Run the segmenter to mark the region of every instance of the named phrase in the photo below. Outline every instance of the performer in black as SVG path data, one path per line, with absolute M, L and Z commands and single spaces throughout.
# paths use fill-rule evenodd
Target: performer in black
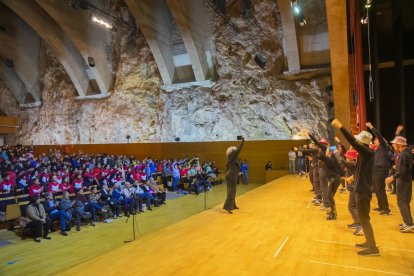
M 232 214 L 232 209 L 240 209 L 236 205 L 235 201 L 237 180 L 240 168 L 240 164 L 238 162 L 239 158 L 238 156 L 242 149 L 245 141 L 244 137 L 242 137 L 241 144 L 237 147 L 230 147 L 226 150 L 227 160 L 226 168 L 227 168 L 226 174 L 227 190 L 227 197 L 223 207 L 228 213 Z
M 372 135 L 366 131 L 361 131 L 358 135 L 352 136 L 345 128 L 344 130 L 342 123 L 337 119 L 332 120 L 332 126 L 340 130 L 346 139 L 358 153 L 358 158 L 354 176 L 355 182 L 355 190 L 356 202 L 360 223 L 363 228 L 366 241 L 366 243 L 356 244 L 356 247 L 365 248 L 364 250 L 358 252 L 358 255 L 367 256 L 378 256 L 380 255 L 378 247 L 376 245 L 373 229 L 370 220 L 370 204 L 372 197 L 372 177 L 374 162 L 374 156 L 375 152 L 368 146 L 372 141 Z

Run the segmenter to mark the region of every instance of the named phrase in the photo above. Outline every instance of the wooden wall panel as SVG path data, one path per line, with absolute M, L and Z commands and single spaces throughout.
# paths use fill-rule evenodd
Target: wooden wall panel
M 221 171 L 225 171 L 226 158 L 225 153 L 226 149 L 231 146 L 236 146 L 241 142 L 237 141 L 227 141 L 225 142 L 187 142 L 165 143 L 117 144 L 94 144 L 72 145 L 63 146 L 55 145 L 35 146 L 35 152 L 36 156 L 51 149 L 59 148 L 70 153 L 78 153 L 80 149 L 84 153 L 104 153 L 120 155 L 134 155 L 137 159 L 142 159 L 150 156 L 157 159 L 166 158 L 180 158 L 196 156 L 200 157 L 200 161 L 215 161 Z M 309 142 L 301 140 L 269 140 L 267 141 L 247 141 L 239 158 L 247 160 L 249 167 L 249 178 L 251 183 L 265 183 L 266 175 L 264 168 L 268 161 L 272 161 L 274 170 L 288 170 L 288 152 L 289 148 Z

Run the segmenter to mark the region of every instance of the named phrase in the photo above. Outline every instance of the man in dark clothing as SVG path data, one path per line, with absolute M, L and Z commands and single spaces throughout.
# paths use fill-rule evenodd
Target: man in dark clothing
M 390 167 L 389 149 L 387 143 L 379 132 L 380 131 L 376 130 L 370 122 L 367 122 L 366 125 L 372 132 L 375 136 L 374 143 L 377 148 L 375 152 L 374 160 L 373 179 L 373 189 L 376 194 L 379 207 L 372 210 L 379 211 L 381 215 L 389 215 L 391 214 L 385 189 L 385 179 L 388 175 Z
M 404 222 L 401 226 L 400 229 L 401 232 L 409 232 L 413 230 L 414 226 L 410 208 L 410 204 L 412 196 L 412 166 L 413 158 L 411 150 L 407 145 L 406 139 L 400 136 L 396 136 L 392 143 L 395 150 L 399 153 L 398 157 L 396 161 L 396 171 L 394 175 L 387 178 L 386 183 L 390 183 L 394 180 L 396 180 L 397 192 L 397 203 Z
M 354 176 L 355 180 L 355 188 L 356 202 L 361 226 L 363 227 L 366 242 L 361 244 L 356 244 L 357 247 L 366 249 L 358 252 L 359 255 L 366 256 L 379 256 L 379 251 L 376 245 L 374 234 L 370 220 L 369 211 L 370 213 L 370 202 L 372 198 L 372 193 L 371 189 L 372 185 L 372 176 L 374 161 L 374 151 L 367 146 L 371 143 L 372 135 L 366 131 L 362 131 L 354 137 L 348 131 L 344 129 L 342 123 L 337 119 L 332 120 L 332 126 L 338 129 L 340 129 L 343 135 L 358 153 L 358 158 Z
M 324 161 L 318 156 L 319 163 L 319 168 L 318 172 L 319 176 L 319 182 L 322 193 L 323 203 L 322 210 L 328 209 L 329 205 L 328 194 L 328 184 L 327 171 L 327 167 Z M 329 145 L 329 143 L 326 139 L 322 138 L 318 140 L 314 137 L 307 131 L 304 131 L 308 133 L 306 133 L 320 150 L 324 155 Z

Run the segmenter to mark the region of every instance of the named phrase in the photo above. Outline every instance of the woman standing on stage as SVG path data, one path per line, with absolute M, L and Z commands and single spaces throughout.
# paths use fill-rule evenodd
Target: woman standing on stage
M 244 137 L 242 137 L 241 144 L 237 148 L 233 146 L 234 147 L 230 147 L 226 150 L 227 162 L 226 166 L 227 170 L 226 172 L 227 192 L 227 197 L 225 203 L 223 207 L 228 213 L 232 214 L 232 209 L 238 209 L 235 202 L 237 180 L 240 168 L 240 164 L 238 162 L 238 156 L 241 151 L 245 141 Z

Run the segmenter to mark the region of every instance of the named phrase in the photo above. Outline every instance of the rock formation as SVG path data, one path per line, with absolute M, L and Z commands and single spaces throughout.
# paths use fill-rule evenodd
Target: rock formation
M 174 137 L 180 137 L 182 141 L 205 141 L 234 140 L 237 134 L 243 135 L 252 140 L 275 139 L 289 139 L 303 128 L 312 129 L 326 135 L 327 110 L 328 100 L 324 89 L 331 83 L 329 74 L 307 78 L 298 77 L 291 81 L 283 77 L 284 59 L 281 38 L 280 16 L 274 0 L 257 1 L 254 13 L 264 31 L 260 31 L 257 26 L 249 26 L 238 14 L 237 7 L 232 7 L 232 21 L 241 29 L 238 34 L 222 21 L 220 17 L 211 12 L 212 22 L 212 41 L 215 52 L 217 78 L 212 88 L 193 87 L 167 92 L 161 90 L 161 80 L 150 50 L 141 32 L 120 28 L 113 36 L 113 61 L 115 61 L 116 80 L 109 98 L 96 100 L 78 101 L 74 99 L 75 90 L 68 76 L 51 51 L 46 46 L 46 58 L 43 79 L 42 106 L 38 108 L 24 109 L 18 111 L 22 124 L 20 131 L 13 139 L 13 143 L 31 144 L 108 143 L 125 143 L 127 134 L 131 136 L 130 142 L 160 142 L 173 141 Z M 11 96 L 4 97 L 8 92 L 0 81 L 1 109 L 12 116 L 17 104 L 10 101 Z M 264 69 L 259 68 L 253 58 L 258 53 L 266 57 L 267 63 Z

